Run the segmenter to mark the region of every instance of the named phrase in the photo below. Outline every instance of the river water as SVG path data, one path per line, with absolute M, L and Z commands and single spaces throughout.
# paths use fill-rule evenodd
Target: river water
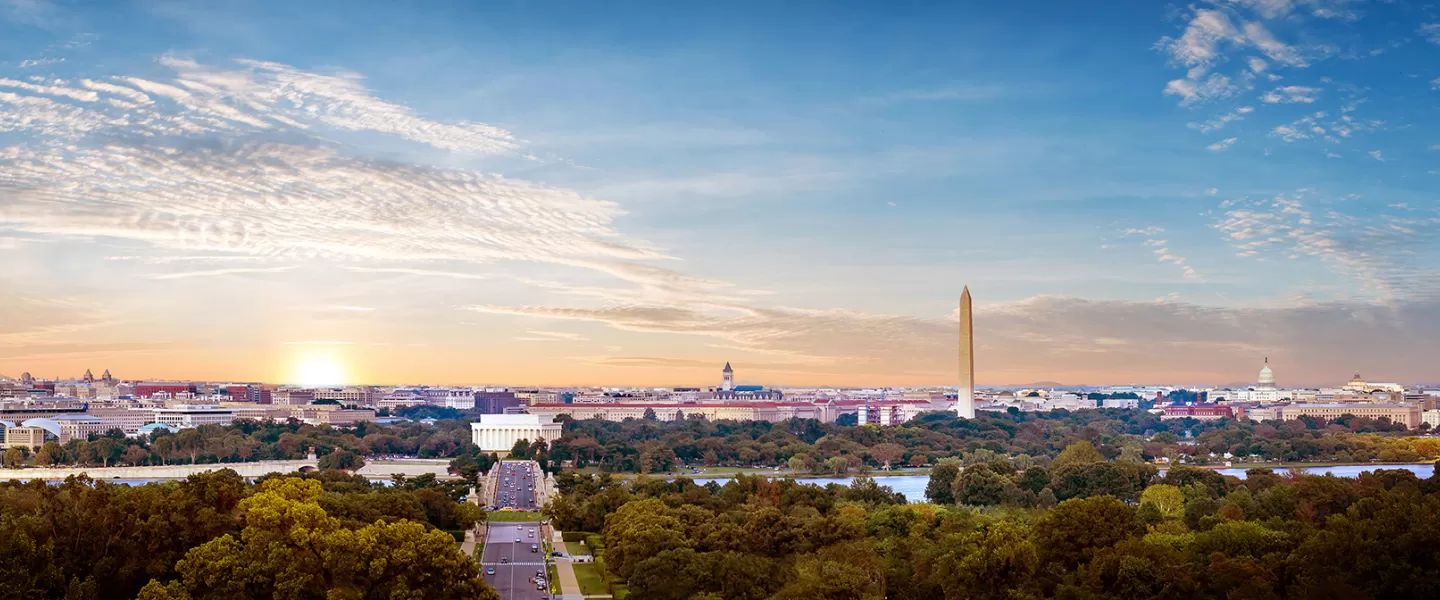
M 1369 465 L 1353 465 L 1300 468 L 1304 473 L 1315 475 L 1333 475 L 1339 477 L 1355 478 L 1363 472 L 1381 469 L 1402 469 L 1411 471 L 1421 478 L 1429 478 L 1435 470 L 1435 464 L 1430 463 L 1419 464 Z M 879 485 L 887 486 L 904 495 L 909 502 L 920 502 L 924 500 L 924 493 L 929 477 L 922 475 L 877 475 L 872 477 Z M 854 477 L 829 477 L 827 478 L 804 478 L 799 481 L 809 484 L 824 486 L 832 483 L 849 486 Z M 102 480 L 114 484 L 137 485 L 166 480 L 152 479 L 117 479 Z M 712 481 L 724 484 L 733 477 L 702 477 L 691 479 L 701 486 Z M 1246 468 L 1225 468 L 1216 470 L 1220 473 L 1244 479 Z M 389 480 L 371 480 L 376 483 L 389 484 Z M 1271 470 L 1288 471 L 1288 467 Z
M 1435 465 L 1430 463 L 1420 464 L 1371 465 L 1355 465 L 1300 468 L 1304 473 L 1315 475 L 1331 475 L 1350 478 L 1358 477 L 1360 473 L 1380 469 L 1402 469 L 1411 471 L 1422 479 L 1430 477 L 1434 471 Z M 929 477 L 921 475 L 878 475 L 872 477 L 879 485 L 887 486 L 900 493 L 910 502 L 920 502 L 924 500 L 924 493 Z M 833 477 L 831 478 L 805 478 L 798 481 L 823 486 L 833 483 L 849 486 L 854 477 Z M 1244 479 L 1246 468 L 1225 468 L 1216 470 L 1220 473 Z M 702 485 L 713 480 L 723 485 L 732 478 L 695 478 L 695 483 Z M 1288 468 L 1273 469 L 1284 473 Z

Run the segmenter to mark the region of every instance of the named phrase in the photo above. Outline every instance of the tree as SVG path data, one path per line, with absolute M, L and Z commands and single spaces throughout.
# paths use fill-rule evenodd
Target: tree
M 954 496 L 957 502 L 964 505 L 983 506 L 1000 504 L 1004 500 L 1007 478 L 994 472 L 985 463 L 964 468 L 954 485 Z
M 1047 513 L 1037 522 L 1033 541 L 1040 555 L 1041 563 L 1061 571 L 1072 570 L 1090 559 L 1097 549 L 1111 546 L 1125 538 L 1142 534 L 1145 530 L 1143 525 L 1135 516 L 1134 509 L 1114 497 L 1101 496 L 1092 498 L 1066 500 Z
M 518 459 L 526 459 L 530 458 L 530 454 L 529 454 L 531 446 L 528 439 L 518 439 L 513 446 L 510 453 L 511 457 Z
M 1146 488 L 1141 495 L 1140 502 L 1142 506 L 1153 505 L 1163 517 L 1172 518 L 1181 516 L 1185 509 L 1185 497 L 1182 491 L 1177 487 L 1165 484 L 1155 484 Z
M 1047 488 L 1051 483 L 1051 478 L 1049 472 L 1042 467 L 1036 466 L 1030 466 L 1024 470 L 1018 483 L 1021 488 L 1037 494 L 1043 489 Z
M 122 460 L 127 463 L 133 465 L 140 465 L 150 459 L 150 452 L 146 450 L 143 446 L 137 445 L 132 445 L 127 448 L 122 456 Z
M 365 465 L 364 460 L 356 453 L 345 450 L 336 450 L 321 456 L 317 463 L 318 468 L 322 470 L 333 470 L 354 471 L 359 469 Z
M 1011 520 L 1001 520 L 981 531 L 973 532 L 962 537 L 957 547 L 950 550 L 936 560 L 936 576 L 944 590 L 946 598 L 958 598 L 992 600 L 1004 600 L 1016 597 L 1016 590 L 1026 585 L 1038 567 L 1037 552 L 1029 537 L 1028 528 L 1022 523 Z
M 695 551 L 689 548 L 680 548 L 660 552 L 641 561 L 626 582 L 630 592 L 638 598 L 661 600 L 686 600 L 692 597 L 703 580 L 704 575 L 700 558 Z
M 1104 458 L 1090 442 L 1082 440 L 1069 445 L 1051 462 L 1050 471 L 1055 472 L 1066 466 L 1077 466 L 1095 463 L 1104 462 Z
M 62 446 L 56 442 L 49 441 L 44 443 L 36 455 L 35 459 L 37 464 L 44 466 L 48 466 L 65 463 L 67 459 L 67 454 Z
M 25 456 L 19 447 L 11 447 L 4 452 L 3 457 L 0 461 L 5 468 L 18 468 L 24 465 Z
M 647 407 L 642 415 L 642 419 L 648 421 L 657 421 L 658 419 L 656 412 L 651 408 Z
M 928 501 L 936 504 L 947 505 L 956 503 L 953 488 L 960 474 L 959 462 L 953 459 L 942 459 L 931 471 L 925 491 L 925 496 Z
M 828 600 L 882 600 L 884 596 L 884 569 L 882 559 L 871 544 L 860 540 L 827 547 L 812 555 L 805 555 L 797 562 L 794 575 L 780 592 L 773 597 L 777 600 L 810 600 L 822 598 Z
M 900 460 L 903 456 L 905 452 L 905 448 L 899 444 L 891 443 L 882 443 L 872 446 L 869 450 L 870 454 L 888 470 L 892 463 Z
M 459 552 L 453 538 L 439 529 L 427 532 L 422 524 L 405 521 L 394 523 L 379 522 L 356 529 L 346 528 L 317 504 L 323 488 L 318 481 L 288 478 L 264 481 L 260 492 L 239 503 L 245 525 L 239 537 L 227 534 L 192 549 L 176 566 L 179 578 L 165 583 L 154 579 L 140 593 L 142 599 L 248 600 L 266 598 L 307 599 L 338 598 L 477 598 L 499 600 L 499 595 L 479 578 L 477 563 Z

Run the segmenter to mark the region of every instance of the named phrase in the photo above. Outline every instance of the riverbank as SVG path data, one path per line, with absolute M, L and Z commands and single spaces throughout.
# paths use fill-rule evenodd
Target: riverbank
M 657 473 L 648 473 L 648 477 L 672 480 L 682 477 L 698 480 L 723 480 L 741 474 L 774 478 L 792 478 L 797 480 L 834 479 L 838 477 L 852 477 L 861 475 L 873 477 L 927 477 L 931 474 L 932 468 L 906 468 L 889 471 L 875 470 L 862 473 L 847 473 L 843 475 L 807 472 L 799 473 L 784 469 L 725 467 L 709 467 L 698 473 L 688 471 Z M 1174 466 L 1180 466 L 1221 471 L 1260 468 L 1281 471 L 1293 469 L 1347 468 L 1379 469 L 1412 465 L 1428 465 L 1434 462 L 1303 462 L 1281 463 L 1260 462 L 1256 463 L 1239 463 L 1211 465 L 1184 464 L 1178 465 L 1153 464 L 1162 472 Z M 614 478 L 634 479 L 639 477 L 639 473 L 611 473 Z M 602 473 L 598 468 L 590 467 L 576 472 L 582 476 Z

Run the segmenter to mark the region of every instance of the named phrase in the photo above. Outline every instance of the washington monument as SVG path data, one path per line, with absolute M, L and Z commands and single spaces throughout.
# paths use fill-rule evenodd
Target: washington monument
M 960 418 L 975 419 L 974 396 L 974 372 L 972 303 L 971 296 L 966 285 L 961 295 L 959 309 L 960 346 L 959 351 L 959 384 L 955 410 Z

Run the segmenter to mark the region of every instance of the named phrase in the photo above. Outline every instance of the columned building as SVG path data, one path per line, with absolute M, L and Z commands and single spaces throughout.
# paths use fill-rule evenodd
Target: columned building
M 527 440 L 531 442 L 541 439 L 552 441 L 559 439 L 562 433 L 562 425 L 547 416 L 528 414 L 482 414 L 479 422 L 471 422 L 472 442 L 484 452 L 509 452 L 518 440 Z

